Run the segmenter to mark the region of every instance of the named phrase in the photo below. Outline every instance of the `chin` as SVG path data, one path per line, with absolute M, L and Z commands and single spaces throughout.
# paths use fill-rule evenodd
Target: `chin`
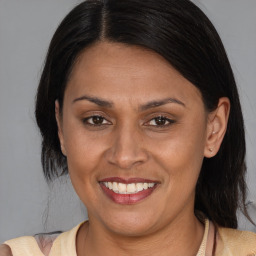
M 134 212 L 130 212 L 124 211 L 126 212 L 115 214 L 110 214 L 110 216 L 106 216 L 109 214 L 104 214 L 103 217 L 102 221 L 104 222 L 104 226 L 110 231 L 119 235 L 126 236 L 135 237 L 145 235 L 155 231 L 153 230 L 158 226 L 157 223 L 157 219 L 153 213 L 149 211 L 142 213 Z

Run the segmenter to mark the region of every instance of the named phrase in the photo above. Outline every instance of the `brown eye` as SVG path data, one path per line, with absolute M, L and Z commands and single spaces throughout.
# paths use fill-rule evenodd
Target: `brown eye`
M 174 123 L 174 121 L 163 116 L 159 116 L 150 120 L 149 125 L 154 126 L 166 126 L 172 123 Z
M 167 120 L 165 118 L 161 117 L 157 117 L 156 119 L 155 117 L 155 123 L 158 125 L 165 125 Z
M 83 122 L 86 124 L 90 125 L 99 126 L 107 124 L 109 124 L 109 122 L 103 117 L 98 115 L 94 115 L 96 116 L 93 116 L 83 119 Z
M 103 123 L 104 119 L 103 117 L 99 116 L 95 116 L 91 118 L 93 119 L 92 120 L 93 124 L 99 125 Z

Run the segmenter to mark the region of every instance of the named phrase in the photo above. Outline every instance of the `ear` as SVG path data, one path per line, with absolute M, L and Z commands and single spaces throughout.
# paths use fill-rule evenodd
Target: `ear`
M 62 125 L 62 121 L 60 111 L 59 101 L 57 99 L 55 102 L 55 115 L 57 123 L 58 129 L 58 135 L 60 143 L 62 154 L 66 156 L 66 152 L 64 140 Z
M 209 113 L 208 117 L 207 130 L 206 145 L 205 143 L 204 155 L 205 157 L 210 158 L 216 155 L 219 150 L 220 147 L 226 132 L 228 121 L 230 109 L 230 102 L 228 98 L 224 97 L 219 99 L 219 102 L 217 108 L 213 112 Z

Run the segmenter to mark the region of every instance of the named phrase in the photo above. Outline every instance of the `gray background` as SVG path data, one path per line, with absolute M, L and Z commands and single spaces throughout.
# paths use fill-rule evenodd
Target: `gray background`
M 75 5 L 82 1 L 68 0 L 0 0 L 0 243 L 11 238 L 24 235 L 32 235 L 39 232 L 69 229 L 86 218 L 86 211 L 74 192 L 68 179 L 63 179 L 47 186 L 42 174 L 40 160 L 40 136 L 35 124 L 34 115 L 34 98 L 46 51 L 50 40 L 58 24 L 67 12 Z M 256 202 L 256 156 L 256 50 L 256 0 L 195 0 L 202 10 L 210 17 L 220 34 L 228 53 L 238 84 L 242 102 L 246 128 L 247 144 L 248 180 L 249 194 L 248 200 Z M 240 228 L 256 231 L 256 229 L 241 217 Z M 250 210 L 254 219 L 256 220 L 256 207 L 251 205 Z

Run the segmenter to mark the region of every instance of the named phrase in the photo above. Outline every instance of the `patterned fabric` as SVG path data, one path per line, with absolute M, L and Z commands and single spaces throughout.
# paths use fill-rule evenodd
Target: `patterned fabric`
M 49 256 L 50 251 L 54 241 L 58 236 L 58 235 L 63 232 L 55 232 L 51 234 L 50 233 L 44 234 L 39 234 L 34 236 L 37 242 L 40 249 L 43 253 L 45 256 Z
M 53 242 L 49 244 L 50 239 L 47 239 L 46 243 L 49 249 L 50 245 L 50 251 L 49 256 L 77 256 L 76 251 L 76 235 L 79 228 L 83 223 L 83 222 L 78 225 L 69 231 L 63 233 L 58 236 Z M 42 248 L 44 252 L 44 254 L 39 247 L 43 247 L 38 245 L 38 239 L 34 237 L 30 236 L 21 237 L 7 241 L 4 243 L 11 247 L 12 252 L 14 256 L 46 256 L 45 247 Z

